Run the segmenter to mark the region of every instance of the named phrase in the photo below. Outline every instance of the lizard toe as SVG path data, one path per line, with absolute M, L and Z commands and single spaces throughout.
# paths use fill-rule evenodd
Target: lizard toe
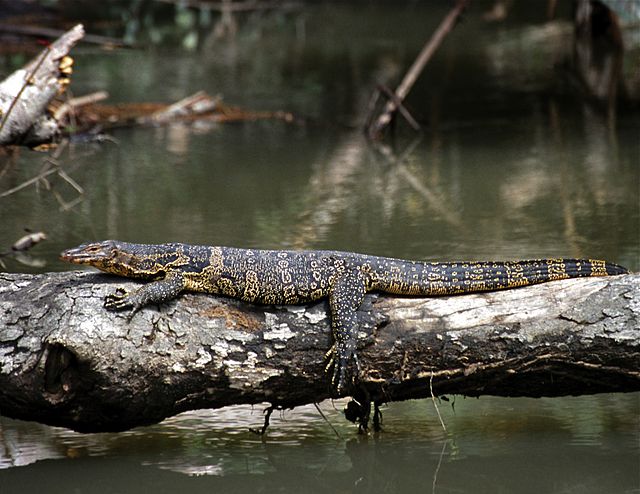
M 122 293 L 117 292 L 113 294 L 107 295 L 104 300 L 104 307 L 112 310 L 116 310 L 128 307 L 132 305 L 126 292 L 122 291 Z

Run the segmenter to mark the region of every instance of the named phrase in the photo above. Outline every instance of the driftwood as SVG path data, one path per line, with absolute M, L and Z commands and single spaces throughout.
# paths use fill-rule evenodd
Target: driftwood
M 65 91 L 70 81 L 72 61 L 68 54 L 72 47 L 85 35 L 82 25 L 77 25 L 46 48 L 26 66 L 16 71 L 0 83 L 0 145 L 24 145 L 33 147 L 45 143 L 51 142 L 60 132 L 58 121 L 54 118 L 49 107 L 55 97 Z
M 151 102 L 111 104 L 100 104 L 95 101 L 80 102 L 69 109 L 65 109 L 64 115 L 73 111 L 74 124 L 78 129 L 78 133 L 87 133 L 94 132 L 98 129 L 110 129 L 129 126 L 153 126 L 166 125 L 179 122 L 187 123 L 198 122 L 220 123 L 250 121 L 266 119 L 282 120 L 286 122 L 292 122 L 296 119 L 291 113 L 283 111 L 254 111 L 225 104 L 219 96 L 214 97 L 201 90 L 172 104 Z
M 185 410 L 265 402 L 284 408 L 320 401 L 331 396 L 325 371 L 325 353 L 331 343 L 326 303 L 280 307 L 250 305 L 231 299 L 200 294 L 186 294 L 170 304 L 145 308 L 128 323 L 124 315 L 103 309 L 103 297 L 118 287 L 135 288 L 134 282 L 93 272 L 68 272 L 37 275 L 0 273 L 0 414 L 85 431 L 113 431 L 154 423 Z M 553 396 L 640 390 L 640 274 L 613 277 L 568 280 L 507 291 L 441 298 L 421 299 L 368 296 L 359 314 L 361 377 L 372 399 L 377 402 L 446 395 Z

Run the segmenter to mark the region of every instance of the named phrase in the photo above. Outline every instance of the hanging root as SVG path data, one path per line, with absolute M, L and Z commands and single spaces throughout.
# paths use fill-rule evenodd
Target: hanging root
M 377 401 L 375 402 L 374 403 L 374 407 L 373 428 L 374 432 L 380 432 L 382 429 L 382 413 L 380 409 L 381 402 Z
M 364 433 L 368 432 L 368 427 L 372 404 L 369 392 L 364 386 L 359 386 L 351 399 L 344 408 L 344 414 L 346 419 L 354 423 L 358 424 L 359 433 Z M 376 424 L 380 422 L 377 418 L 379 412 L 377 403 L 375 404 L 376 410 L 374 417 L 374 430 L 378 430 Z
M 270 424 L 270 417 L 273 412 L 277 407 L 274 405 L 270 405 L 272 406 L 267 407 L 264 411 L 265 416 L 263 426 L 259 429 L 253 428 L 248 429 L 257 435 L 264 436 L 265 433 Z

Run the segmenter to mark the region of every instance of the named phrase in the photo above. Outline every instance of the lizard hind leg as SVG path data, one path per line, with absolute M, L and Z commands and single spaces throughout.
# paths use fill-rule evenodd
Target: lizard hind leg
M 366 290 L 365 276 L 359 268 L 348 268 L 336 274 L 331 286 L 329 296 L 329 302 L 331 314 L 332 329 L 334 342 L 329 354 L 329 366 L 333 367 L 332 385 L 338 394 L 342 395 L 346 390 L 347 385 L 353 385 L 354 377 L 351 373 L 352 363 L 358 373 L 359 369 L 356 351 L 357 329 L 357 310 L 363 301 Z

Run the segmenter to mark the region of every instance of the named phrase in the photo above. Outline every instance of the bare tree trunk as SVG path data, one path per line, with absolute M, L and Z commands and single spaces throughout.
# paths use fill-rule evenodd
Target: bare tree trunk
M 185 410 L 249 403 L 269 402 L 284 408 L 320 401 L 331 396 L 325 369 L 325 354 L 331 340 L 326 304 L 275 307 L 252 305 L 226 298 L 187 293 L 171 304 L 145 308 L 128 323 L 124 315 L 103 309 L 103 297 L 121 285 L 130 290 L 136 283 L 101 274 L 71 272 L 36 275 L 0 273 L 0 414 L 85 431 L 113 431 L 156 422 Z M 391 401 L 445 394 L 519 396 L 552 396 L 640 390 L 640 274 L 613 277 L 569 280 L 500 292 L 427 299 L 368 296 L 359 313 L 361 378 L 373 401 Z

